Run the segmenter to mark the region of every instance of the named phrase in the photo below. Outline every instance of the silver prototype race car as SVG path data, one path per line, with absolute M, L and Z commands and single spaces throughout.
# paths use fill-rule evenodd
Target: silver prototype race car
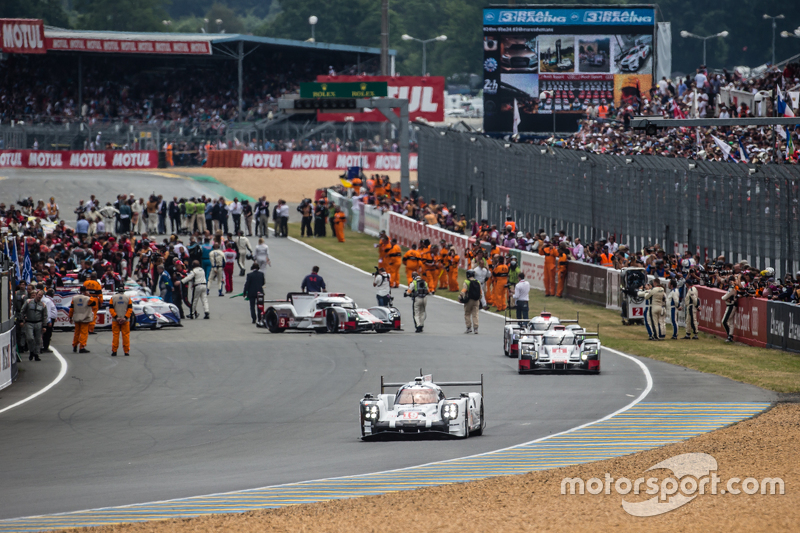
M 414 435 L 430 433 L 462 438 L 466 438 L 472 435 L 481 435 L 486 426 L 484 415 L 483 392 L 483 374 L 480 381 L 446 382 L 434 383 L 431 375 L 424 375 L 406 383 L 386 383 L 381 376 L 381 394 L 376 397 L 367 393 L 360 402 L 360 416 L 361 438 L 365 440 L 376 436 L 393 434 Z M 447 398 L 441 388 L 454 386 L 481 386 L 481 392 L 462 392 L 456 397 Z M 399 388 L 395 394 L 384 394 L 386 387 Z
M 359 308 L 353 300 L 342 293 L 288 293 L 286 300 L 259 301 L 259 316 L 257 327 L 266 327 L 273 333 L 280 333 L 288 329 L 312 330 L 321 333 L 358 332 L 375 331 L 381 333 L 392 331 L 401 331 L 401 319 L 399 311 L 393 307 L 383 307 Z
M 518 370 L 519 374 L 560 371 L 571 371 L 600 374 L 600 357 L 601 345 L 596 332 L 589 332 L 577 325 L 557 325 L 545 332 L 537 342 L 522 342 L 520 346 L 520 353 L 518 357 Z
M 566 320 L 562 321 L 557 317 L 552 316 L 550 312 L 542 312 L 541 314 L 530 319 L 505 319 L 503 344 L 504 354 L 509 357 L 518 357 L 521 342 L 533 342 L 541 338 L 544 333 L 556 325 L 564 323 L 573 323 L 577 324 L 578 320 Z

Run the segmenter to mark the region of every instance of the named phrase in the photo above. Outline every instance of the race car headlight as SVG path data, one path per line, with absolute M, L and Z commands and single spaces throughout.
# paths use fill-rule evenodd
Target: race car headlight
M 152 306 L 146 305 L 144 306 L 143 306 L 142 310 L 144 314 L 151 315 L 155 314 L 155 310 Z
M 174 314 L 179 314 L 179 310 L 177 307 L 177 306 L 171 304 L 169 305 L 170 311 Z
M 445 404 L 443 411 L 443 418 L 448 419 L 453 419 L 457 418 L 458 414 L 458 404 Z
M 588 354 L 585 352 L 581 354 L 581 359 L 582 361 L 586 361 Z
M 364 418 L 368 420 L 373 420 L 377 419 L 379 414 L 379 410 L 377 405 L 364 405 Z

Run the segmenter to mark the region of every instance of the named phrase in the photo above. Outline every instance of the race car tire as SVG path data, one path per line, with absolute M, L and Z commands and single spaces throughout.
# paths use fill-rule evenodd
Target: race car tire
M 387 333 L 392 330 L 388 328 L 383 328 L 377 329 L 376 327 L 375 331 L 378 333 Z
M 472 435 L 477 436 L 481 436 L 483 432 L 484 426 L 485 428 L 484 413 L 484 409 L 483 402 L 481 402 L 480 415 L 480 423 L 479 428 L 475 430 L 472 434 Z
M 326 316 L 326 325 L 328 333 L 334 333 L 338 332 L 339 326 L 339 318 L 337 313 L 333 309 L 328 309 Z
M 327 327 L 316 327 L 318 328 L 314 328 L 314 330 L 315 332 L 320 334 L 325 333 L 327 333 Z
M 132 331 L 136 330 L 137 327 L 136 316 L 135 314 L 132 314 L 130 320 L 130 330 Z
M 281 333 L 285 331 L 285 328 L 281 328 L 278 326 L 279 322 L 277 314 L 274 309 L 269 309 L 266 313 L 265 320 L 267 327 L 271 333 Z
M 470 431 L 469 424 L 469 415 L 467 411 L 468 411 L 468 403 L 467 405 L 467 409 L 466 407 L 464 415 L 465 429 L 465 435 L 462 437 L 465 439 L 469 438 L 471 433 Z

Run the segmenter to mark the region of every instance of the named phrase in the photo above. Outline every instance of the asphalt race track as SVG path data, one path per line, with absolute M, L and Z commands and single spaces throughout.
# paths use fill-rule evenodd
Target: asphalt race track
M 464 335 L 463 311 L 458 304 L 431 297 L 428 303 L 428 320 L 423 334 L 414 334 L 410 300 L 395 295 L 406 332 L 385 334 L 325 335 L 291 332 L 275 335 L 251 325 L 247 301 L 218 296 L 211 290 L 211 320 L 186 321 L 183 328 L 132 332 L 132 357 L 110 358 L 110 331 L 89 337 L 90 354 L 71 353 L 71 332 L 54 334 L 53 346 L 70 362 L 65 379 L 44 395 L 0 415 L 0 449 L 6 450 L 0 480 L 0 519 L 145 502 L 406 467 L 488 451 L 526 442 L 596 420 L 630 403 L 646 386 L 645 375 L 635 362 L 606 351 L 600 376 L 517 375 L 514 361 L 502 356 L 502 319 L 482 312 L 480 335 Z M 381 374 L 393 382 L 410 379 L 422 369 L 439 380 L 470 380 L 485 375 L 487 430 L 483 436 L 464 440 L 361 442 L 358 438 L 358 400 L 367 392 L 377 393 Z M 113 199 L 118 193 L 161 194 L 166 198 L 210 193 L 202 183 L 132 172 L 25 172 L 0 170 L 0 198 L 7 203 L 31 194 L 35 200 L 56 196 L 63 213 L 71 213 L 79 198 Z M 375 301 L 370 277 L 289 240 L 269 238 L 273 267 L 267 271 L 267 297 L 283 298 L 287 292 L 298 290 L 302 277 L 318 264 L 330 291 L 345 292 L 367 307 Z M 775 400 L 770 392 L 714 376 L 644 359 L 655 383 L 645 402 L 759 402 Z M 0 409 L 45 385 L 58 373 L 59 363 L 48 353 L 38 366 L 25 360 L 22 380 L 0 394 Z M 240 293 L 245 278 L 235 277 L 234 294 Z

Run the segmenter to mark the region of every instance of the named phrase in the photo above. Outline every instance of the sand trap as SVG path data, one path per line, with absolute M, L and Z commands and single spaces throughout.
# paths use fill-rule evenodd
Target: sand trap
M 222 183 L 236 190 L 255 198 L 265 195 L 272 202 L 282 198 L 291 203 L 299 202 L 304 198 L 313 198 L 315 191 L 319 188 L 329 187 L 338 184 L 340 171 L 332 170 L 299 170 L 212 168 L 197 167 L 185 169 L 170 169 L 169 172 L 187 175 L 205 175 L 213 177 Z M 382 171 L 380 175 L 388 175 L 393 183 L 400 180 L 400 171 Z M 417 174 L 415 170 L 409 175 L 412 182 L 417 181 Z

